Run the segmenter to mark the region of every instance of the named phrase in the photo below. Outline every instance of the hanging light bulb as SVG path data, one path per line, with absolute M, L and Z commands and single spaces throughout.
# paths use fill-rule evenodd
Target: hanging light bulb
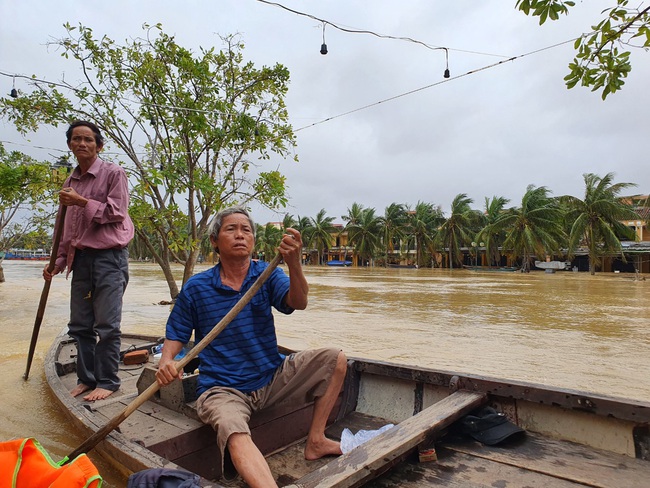
M 323 25 L 323 37 L 322 46 L 321 44 L 320 52 L 322 55 L 326 55 L 328 52 L 327 46 L 325 42 L 325 28 L 326 24 L 324 22 Z
M 15 87 L 15 77 L 13 77 L 13 84 L 12 88 L 10 92 L 10 96 L 13 98 L 17 98 L 18 97 L 18 93 L 16 88 Z
M 446 63 L 446 68 L 443 75 L 444 78 L 450 78 L 450 72 L 448 66 L 448 49 L 444 47 L 445 51 Z

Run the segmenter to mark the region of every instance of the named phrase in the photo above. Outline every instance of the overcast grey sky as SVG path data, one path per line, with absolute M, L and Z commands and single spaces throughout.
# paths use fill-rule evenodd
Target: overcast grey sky
M 312 217 L 323 207 L 337 223 L 355 201 L 380 213 L 393 202 L 415 206 L 420 200 L 441 206 L 446 213 L 455 195 L 465 193 L 474 200 L 474 208 L 483 208 L 485 197 L 503 196 L 518 204 L 528 185 L 546 186 L 556 195 L 583 196 L 583 173 L 616 173 L 615 181 L 639 184 L 631 193 L 650 192 L 650 167 L 648 160 L 650 54 L 639 51 L 632 54 L 633 69 L 623 90 L 602 101 L 600 95 L 583 88 L 566 89 L 563 79 L 574 54 L 571 41 L 600 20 L 600 12 L 615 0 L 580 1 L 567 17 L 540 27 L 537 20 L 514 10 L 515 0 L 435 2 L 430 0 L 312 1 L 280 0 L 281 4 L 347 28 L 412 39 L 449 49 L 450 80 L 444 80 L 445 51 L 428 49 L 417 43 L 342 32 L 327 25 L 325 33 L 329 54 L 319 54 L 324 29 L 318 21 L 254 0 L 198 0 L 181 2 L 168 0 L 86 2 L 65 0 L 24 1 L 0 0 L 0 71 L 55 81 L 80 79 L 79 66 L 45 45 L 48 40 L 64 37 L 63 23 L 83 24 L 118 42 L 143 35 L 142 23 L 162 23 L 164 32 L 175 35 L 180 44 L 197 52 L 199 47 L 222 46 L 219 35 L 239 33 L 246 46 L 244 56 L 258 65 L 284 64 L 292 73 L 287 105 L 297 138 L 299 163 L 275 157 L 264 163 L 264 169 L 279 167 L 287 177 L 290 207 L 277 213 L 255 209 L 256 221 L 281 220 L 284 213 Z M 4 122 L 0 126 L 0 138 L 6 149 L 22 151 L 40 159 L 66 149 L 62 128 L 43 130 L 24 139 Z M 7 94 L 12 87 L 12 78 L 0 76 L 0 93 Z M 481 69 L 515 56 L 523 56 L 488 69 Z M 16 88 L 27 86 L 17 78 Z

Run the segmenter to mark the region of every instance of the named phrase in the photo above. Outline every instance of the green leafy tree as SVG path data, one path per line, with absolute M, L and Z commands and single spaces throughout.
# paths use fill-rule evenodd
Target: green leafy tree
M 589 253 L 589 268 L 591 275 L 595 274 L 596 269 L 601 263 L 602 256 L 606 254 L 619 253 L 624 260 L 620 239 L 621 236 L 630 239 L 634 239 L 634 231 L 620 222 L 622 220 L 635 220 L 639 218 L 638 213 L 631 207 L 620 200 L 619 195 L 622 190 L 636 185 L 629 183 L 613 183 L 614 173 L 609 173 L 602 178 L 592 173 L 583 174 L 585 185 L 585 195 L 583 200 L 572 196 L 566 196 L 561 198 L 568 206 L 568 220 L 573 223 L 570 230 L 569 239 L 569 256 L 572 256 L 578 246 L 585 246 Z
M 632 69 L 630 57 L 632 47 L 648 50 L 650 46 L 650 6 L 645 6 L 643 1 L 630 4 L 629 0 L 612 0 L 613 6 L 603 11 L 603 18 L 599 23 L 591 27 L 591 31 L 576 40 L 574 45 L 577 55 L 569 65 L 570 73 L 564 78 L 569 89 L 579 84 L 594 91 L 600 90 L 603 101 L 609 94 L 615 93 L 623 87 L 625 79 Z M 549 20 L 558 20 L 561 15 L 567 15 L 570 8 L 575 7 L 575 2 L 567 0 L 517 0 L 516 7 L 527 15 L 538 16 L 540 25 Z
M 443 248 L 447 250 L 448 256 L 449 268 L 452 269 L 455 262 L 459 264 L 462 263 L 462 256 L 461 247 L 469 244 L 472 240 L 476 226 L 479 221 L 480 215 L 477 211 L 473 210 L 470 206 L 474 201 L 465 194 L 461 193 L 456 196 L 452 202 L 450 216 L 443 222 L 438 231 L 437 237 L 437 241 Z
M 401 243 L 406 238 L 408 218 L 406 211 L 406 206 L 403 204 L 392 203 L 386 207 L 381 222 L 381 228 L 382 241 L 385 255 L 383 260 L 386 267 L 389 263 L 389 256 L 395 251 L 395 247 L 399 246 L 401 250 Z
M 485 198 L 485 206 L 483 226 L 475 238 L 476 242 L 484 242 L 485 250 L 487 256 L 488 266 L 490 266 L 494 263 L 499 264 L 501 259 L 501 254 L 499 250 L 505 238 L 505 233 L 503 229 L 497 230 L 495 224 L 502 215 L 509 200 L 503 197 L 494 196 L 492 199 Z
M 512 208 L 502 214 L 493 225 L 493 232 L 505 231 L 507 235 L 503 243 L 503 249 L 515 258 L 522 258 L 522 271 L 529 272 L 531 256 L 536 256 L 540 259 L 544 259 L 546 255 L 560 254 L 560 243 L 563 238 L 562 215 L 558 200 L 551 198 L 549 190 L 545 187 L 535 187 L 530 184 L 522 198 L 521 206 L 517 208 Z
M 310 255 L 309 248 L 308 240 L 309 230 L 312 225 L 311 223 L 311 219 L 307 217 L 301 217 L 298 215 L 296 219 L 293 223 L 292 227 L 300 232 L 302 237 L 303 243 L 303 253 L 306 253 L 308 257 Z M 309 257 L 306 262 L 310 262 Z
M 375 216 L 375 208 L 364 208 L 358 217 L 350 221 L 346 227 L 348 233 L 350 245 L 354 247 L 356 253 L 367 260 L 373 259 L 378 248 L 381 242 L 381 225 L 382 221 L 381 217 Z
M 49 163 L 39 162 L 28 156 L 18 151 L 6 151 L 4 147 L 0 142 L 0 252 L 5 251 L 19 243 L 27 248 L 48 247 L 43 245 L 43 216 L 52 200 L 55 187 L 65 178 L 65 173 L 61 173 L 61 179 L 57 178 L 58 172 L 51 169 Z M 4 274 L 0 258 L 0 282 L 4 282 Z
M 348 208 L 348 213 L 340 217 L 348 224 L 352 224 L 353 225 L 357 223 L 361 220 L 364 209 L 364 205 L 354 202 L 350 208 Z
M 439 226 L 443 220 L 442 212 L 440 208 L 426 202 L 418 202 L 413 212 L 407 211 L 408 219 L 409 238 L 414 243 L 416 252 L 416 261 L 418 266 L 424 266 L 427 255 L 431 255 L 433 251 L 434 240 Z
M 283 230 L 270 223 L 268 223 L 264 226 L 256 224 L 256 249 L 258 256 L 262 255 L 265 261 L 270 261 L 277 253 L 277 248 L 279 247 L 283 234 Z
M 301 234 L 305 234 L 312 225 L 312 220 L 308 217 L 302 217 L 298 216 L 294 224 L 294 228 L 300 232 Z
M 285 230 L 288 228 L 295 228 L 298 222 L 294 219 L 293 215 L 287 213 L 287 214 L 284 215 L 282 223 L 282 229 Z
M 340 217 L 347 223 L 341 233 L 348 232 L 348 245 L 353 247 L 353 259 L 356 263 L 355 257 L 357 254 L 357 250 L 352 243 L 350 239 L 349 229 L 351 226 L 355 226 L 361 221 L 364 210 L 364 205 L 354 202 L 351 207 L 348 208 L 346 215 Z M 347 257 L 347 247 L 346 249 L 346 259 Z
M 326 253 L 332 245 L 333 241 L 332 235 L 337 232 L 337 228 L 333 225 L 334 217 L 327 217 L 325 209 L 321 209 L 316 216 L 317 217 L 311 219 L 311 225 L 305 229 L 306 241 L 310 247 L 316 249 L 319 259 L 319 264 L 323 264 L 325 251 Z
M 242 43 L 232 36 L 223 38 L 224 50 L 202 49 L 196 54 L 177 44 L 173 36 L 164 33 L 160 25 L 144 26 L 146 37 L 127 40 L 122 46 L 107 37 L 95 38 L 91 28 L 66 25 L 67 37 L 54 42 L 64 57 L 74 60 L 80 66 L 83 79 L 76 84 L 69 80 L 48 84 L 33 80 L 34 91 L 19 98 L 0 100 L 0 116 L 12 122 L 23 133 L 34 131 L 43 125 L 57 126 L 78 118 L 94 121 L 105 134 L 109 142 L 124 153 L 133 186 L 130 211 L 139 239 L 160 266 L 166 278 L 172 299 L 179 293 L 170 265 L 174 261 L 184 264 L 183 283 L 191 276 L 211 217 L 222 207 L 235 203 L 246 204 L 254 200 L 271 209 L 286 205 L 284 177 L 276 170 L 264 171 L 260 163 L 274 153 L 284 157 L 291 155 L 295 140 L 284 101 L 288 89 L 289 71 L 282 65 L 258 68 L 244 60 Z

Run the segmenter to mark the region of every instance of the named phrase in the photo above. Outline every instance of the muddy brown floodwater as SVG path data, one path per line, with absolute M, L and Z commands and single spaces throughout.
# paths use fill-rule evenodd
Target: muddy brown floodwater
M 525 381 L 628 398 L 650 401 L 650 281 L 635 281 L 633 275 L 560 272 L 549 274 L 537 271 L 529 274 L 459 270 L 305 267 L 311 288 L 309 309 L 286 316 L 275 313 L 280 343 L 294 349 L 336 344 L 350 355 L 507 379 Z M 43 373 L 43 359 L 52 340 L 68 322 L 69 281 L 58 275 L 52 284 L 29 381 L 23 379 L 31 337 L 43 284 L 41 272 L 45 262 L 3 261 L 6 282 L 0 285 L 0 386 L 3 392 L 0 402 L 0 440 L 34 436 L 57 461 L 78 447 L 85 440 L 71 427 L 50 396 Z M 156 264 L 131 263 L 131 280 L 126 292 L 122 331 L 162 335 L 169 307 L 156 304 L 169 298 L 167 286 Z M 126 480 L 94 452 L 90 453 L 110 488 L 126 486 Z

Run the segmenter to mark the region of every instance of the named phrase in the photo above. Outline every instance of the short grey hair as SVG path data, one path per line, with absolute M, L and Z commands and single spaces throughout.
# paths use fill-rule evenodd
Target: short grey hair
M 247 209 L 243 206 L 233 206 L 221 210 L 217 213 L 210 224 L 208 231 L 209 236 L 216 240 L 221 229 L 224 218 L 230 215 L 237 214 L 242 214 L 246 216 L 249 221 L 253 233 L 253 237 L 256 238 L 256 229 L 255 224 Z

